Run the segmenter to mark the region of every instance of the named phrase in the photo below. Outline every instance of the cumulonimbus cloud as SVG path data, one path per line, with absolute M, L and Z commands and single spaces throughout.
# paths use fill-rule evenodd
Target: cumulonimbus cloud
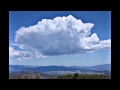
M 40 21 L 35 25 L 27 27 L 22 27 L 16 31 L 15 40 L 16 43 L 19 44 L 20 48 L 25 49 L 26 47 L 35 49 L 43 55 L 56 55 L 73 54 L 85 52 L 93 51 L 103 49 L 107 49 L 111 48 L 111 39 L 105 40 L 100 40 L 97 35 L 98 34 L 94 33 L 91 36 L 91 30 L 94 25 L 93 23 L 84 23 L 79 19 L 77 19 L 71 15 L 70 15 L 66 17 L 65 16 L 61 17 L 57 17 L 52 20 L 53 19 L 43 19 Z M 37 58 L 38 57 L 41 56 L 36 54 Z

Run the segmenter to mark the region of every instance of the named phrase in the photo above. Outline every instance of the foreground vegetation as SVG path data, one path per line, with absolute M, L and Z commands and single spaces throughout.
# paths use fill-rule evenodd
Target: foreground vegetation
M 71 75 L 73 74 L 67 74 L 59 76 L 58 76 L 55 78 L 53 79 L 111 79 L 111 75 L 101 74 L 82 74 L 74 73 L 76 74 Z
M 41 79 L 41 78 L 40 74 L 13 74 L 9 76 L 9 79 Z
M 41 75 L 40 73 L 29 71 L 25 72 L 17 73 L 14 73 L 9 75 L 9 79 L 111 79 L 111 75 L 101 74 L 77 74 L 79 73 L 72 74 L 68 74 L 57 76 L 49 76 Z

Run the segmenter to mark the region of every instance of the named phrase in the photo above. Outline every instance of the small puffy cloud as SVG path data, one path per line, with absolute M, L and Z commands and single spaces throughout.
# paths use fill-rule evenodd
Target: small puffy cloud
M 18 57 L 17 60 L 21 61 L 20 57 L 19 59 Z
M 70 15 L 66 17 L 65 16 L 61 17 L 56 17 L 52 20 L 53 19 L 43 19 L 40 21 L 35 25 L 27 27 L 22 27 L 16 31 L 15 40 L 16 44 L 22 49 L 28 49 L 30 48 L 35 50 L 40 53 L 35 53 L 36 58 L 41 57 L 47 57 L 44 55 L 58 55 L 69 54 L 73 54 L 87 52 L 92 52 L 96 50 L 104 49 L 108 49 L 111 48 L 111 39 L 107 40 L 100 40 L 97 35 L 98 34 L 94 33 L 91 36 L 91 30 L 94 25 L 93 23 L 84 23 L 79 19 L 77 19 L 71 15 Z M 24 57 L 24 53 L 19 55 L 23 55 Z M 17 54 L 15 55 L 18 55 L 18 53 L 16 52 Z
M 26 51 L 21 51 L 13 50 L 15 49 L 9 46 L 9 55 L 10 57 L 14 57 L 18 59 L 16 60 L 26 59 L 30 59 L 31 57 L 31 53 Z
M 46 58 L 47 56 L 37 53 L 35 53 L 36 58 Z
M 18 60 L 21 61 L 23 59 L 30 59 L 34 56 L 37 58 L 45 58 L 47 56 L 34 52 L 33 54 L 33 52 L 23 51 L 14 50 L 14 48 L 10 46 L 9 47 L 9 55 L 10 57 L 14 57 Z M 35 53 L 35 56 L 34 54 Z

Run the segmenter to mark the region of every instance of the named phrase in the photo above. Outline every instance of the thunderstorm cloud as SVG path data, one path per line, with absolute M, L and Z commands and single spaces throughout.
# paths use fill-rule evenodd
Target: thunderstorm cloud
M 43 19 L 40 21 L 35 25 L 27 27 L 23 27 L 19 28 L 16 32 L 15 38 L 15 42 L 19 47 L 20 48 L 26 50 L 26 49 L 30 49 L 37 52 L 33 54 L 37 57 L 36 58 L 49 56 L 58 55 L 70 54 L 83 53 L 89 52 L 102 49 L 110 49 L 111 47 L 111 39 L 105 40 L 100 40 L 97 35 L 96 33 L 91 34 L 91 30 L 94 25 L 93 23 L 84 23 L 79 19 L 77 19 L 71 15 L 70 15 L 66 17 L 65 16 L 61 17 L 56 17 L 53 19 Z M 9 55 L 15 55 L 16 57 L 20 56 L 21 57 L 29 57 L 32 55 L 28 52 L 18 52 L 14 50 L 12 51 L 15 52 Z

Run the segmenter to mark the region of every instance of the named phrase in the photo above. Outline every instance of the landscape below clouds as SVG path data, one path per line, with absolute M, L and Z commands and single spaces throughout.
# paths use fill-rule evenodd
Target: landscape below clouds
M 111 12 L 109 11 L 10 11 L 9 14 L 9 74 L 10 78 L 14 78 L 18 79 L 23 78 L 29 78 L 35 79 L 35 77 L 39 79 L 40 78 L 47 78 L 50 76 L 66 75 L 65 76 L 61 76 L 57 78 L 70 78 L 75 78 L 80 79 L 84 77 L 85 78 L 102 78 L 106 79 L 107 78 L 111 78 L 111 23 Z
M 9 68 L 9 72 L 12 73 L 27 71 L 28 69 L 28 71 L 32 70 L 30 71 L 35 71 L 41 73 L 52 75 L 60 75 L 64 74 L 71 73 L 71 74 L 76 72 L 80 74 L 92 74 L 96 73 L 101 74 L 111 74 L 111 64 L 105 64 L 103 65 L 89 66 L 32 66 L 18 65 L 10 65 Z

